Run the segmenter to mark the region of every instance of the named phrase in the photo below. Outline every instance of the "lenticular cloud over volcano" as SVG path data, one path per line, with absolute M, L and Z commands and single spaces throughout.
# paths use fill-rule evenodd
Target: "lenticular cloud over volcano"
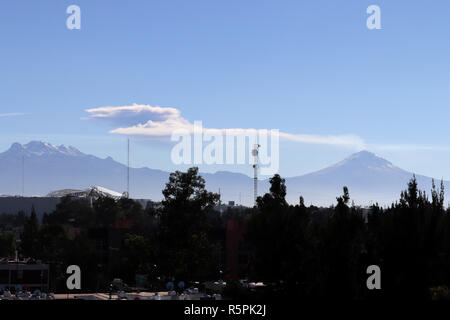
M 171 136 L 173 132 L 180 129 L 193 133 L 194 123 L 186 119 L 181 116 L 181 111 L 172 107 L 165 107 L 134 104 L 129 106 L 110 106 L 86 109 L 89 115 L 86 119 L 94 119 L 107 120 L 117 127 L 111 130 L 110 133 L 127 135 L 157 137 Z M 290 141 L 311 144 L 330 145 L 343 147 L 360 149 L 364 148 L 364 141 L 358 136 L 353 134 L 337 135 L 294 134 L 280 131 L 280 138 Z M 231 134 L 235 135 L 244 134 L 250 130 L 256 130 L 247 128 L 210 128 L 204 127 L 202 132 L 210 134 Z M 266 128 L 269 130 L 274 128 Z

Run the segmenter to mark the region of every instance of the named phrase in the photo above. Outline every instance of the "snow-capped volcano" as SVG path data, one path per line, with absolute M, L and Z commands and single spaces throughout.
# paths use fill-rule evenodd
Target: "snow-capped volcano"
M 345 167 L 350 168 L 355 168 L 380 169 L 378 170 L 387 169 L 395 169 L 396 167 L 390 162 L 385 159 L 378 156 L 368 151 L 364 150 L 351 155 L 345 159 L 330 167 L 331 168 Z
M 351 198 L 356 200 L 358 204 L 369 204 L 377 202 L 384 205 L 388 205 L 399 199 L 400 192 L 406 188 L 408 181 L 412 178 L 414 174 L 398 167 L 387 160 L 367 151 L 360 151 L 335 164 L 318 171 L 296 177 L 286 179 L 286 183 L 288 190 L 288 196 L 291 201 L 295 201 L 298 194 L 302 194 L 305 199 L 313 203 L 330 204 L 335 203 L 335 197 L 330 196 L 333 194 L 336 196 L 341 194 L 343 185 L 349 188 Z M 429 191 L 431 187 L 431 178 L 420 175 L 416 175 L 417 180 L 420 188 Z
M 127 190 L 127 167 L 109 157 L 104 159 L 83 153 L 74 147 L 62 145 L 57 146 L 47 142 L 32 141 L 26 144 L 15 143 L 6 151 L 0 154 L 0 194 L 8 194 L 17 195 L 22 193 L 22 180 L 25 184 L 24 189 L 25 195 L 45 195 L 52 191 L 66 189 L 83 190 L 91 186 L 103 186 L 110 190 L 116 190 L 119 194 Z M 131 168 L 130 173 L 132 184 L 130 189 L 131 195 L 140 198 L 161 198 L 161 191 L 168 180 L 169 173 L 158 170 Z
M 405 172 L 405 171 L 397 167 L 387 160 L 378 156 L 371 152 L 365 150 L 353 154 L 341 161 L 324 169 L 315 172 L 315 174 L 329 174 L 335 172 L 344 172 L 345 174 L 354 173 L 364 170 L 379 172 L 398 172 L 400 171 Z
M 36 141 L 32 141 L 28 143 L 23 145 L 18 143 L 14 143 L 9 150 L 4 153 L 10 155 L 14 155 L 29 156 L 33 155 L 37 156 L 48 155 L 55 155 L 78 156 L 87 156 L 76 148 L 69 146 L 63 146 L 65 145 L 56 146 L 46 142 Z

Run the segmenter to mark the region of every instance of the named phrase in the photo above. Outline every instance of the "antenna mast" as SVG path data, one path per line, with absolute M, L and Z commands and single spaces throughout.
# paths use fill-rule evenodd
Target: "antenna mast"
M 24 168 L 25 164 L 25 156 L 23 156 L 22 159 L 22 197 L 24 197 L 25 183 L 25 172 Z
M 127 159 L 127 198 L 131 197 L 130 196 L 130 189 L 129 191 L 130 183 L 130 139 L 128 138 L 127 142 L 128 142 Z
M 258 205 L 257 204 L 257 198 L 258 192 L 257 193 L 258 174 L 258 152 L 260 145 L 255 143 L 254 148 L 252 151 L 252 154 L 254 158 L 254 162 L 253 166 L 254 170 L 254 206 Z

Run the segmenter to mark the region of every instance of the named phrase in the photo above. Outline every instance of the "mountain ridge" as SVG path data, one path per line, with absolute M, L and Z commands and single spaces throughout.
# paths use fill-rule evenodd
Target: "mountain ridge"
M 58 146 L 43 141 L 32 141 L 26 144 L 13 143 L 9 149 L 0 154 L 0 194 L 21 194 L 21 158 L 26 157 L 25 175 L 26 179 L 26 194 L 44 195 L 56 190 L 72 188 L 80 189 L 96 185 L 100 185 L 118 192 L 123 192 L 126 184 L 126 166 L 109 157 L 101 158 L 83 153 L 75 147 L 62 145 Z M 398 199 L 401 191 L 406 188 L 406 184 L 414 174 L 396 166 L 389 161 L 366 150 L 352 154 L 338 162 L 322 169 L 302 175 L 286 178 L 287 200 L 291 203 L 297 203 L 301 194 L 308 203 L 325 206 L 333 204 L 336 197 L 342 193 L 342 186 L 348 186 L 351 198 L 360 204 L 366 205 L 376 202 L 387 205 Z M 209 190 L 217 192 L 220 188 L 223 202 L 232 200 L 245 205 L 253 205 L 253 179 L 245 174 L 221 170 L 214 173 L 201 173 Z M 131 187 L 129 192 L 133 198 L 146 198 L 158 201 L 163 197 L 161 192 L 168 180 L 170 172 L 144 167 L 142 168 L 130 168 Z M 420 188 L 428 191 L 431 187 L 431 178 L 420 175 L 416 175 Z M 269 190 L 268 179 L 258 181 L 259 195 Z M 446 189 L 450 184 L 447 180 L 445 184 Z

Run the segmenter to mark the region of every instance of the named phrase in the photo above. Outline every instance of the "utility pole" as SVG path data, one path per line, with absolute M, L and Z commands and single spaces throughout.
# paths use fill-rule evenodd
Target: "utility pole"
M 25 185 L 25 156 L 23 156 L 22 159 L 22 197 L 24 197 Z
M 253 166 L 254 170 L 254 205 L 256 208 L 257 202 L 257 198 L 258 192 L 257 194 L 258 175 L 258 152 L 260 145 L 255 143 L 254 148 L 252 151 L 252 154 L 254 158 L 254 162 Z
M 127 198 L 130 198 L 130 189 L 129 191 L 130 185 L 130 140 L 128 137 L 128 144 L 127 161 Z

